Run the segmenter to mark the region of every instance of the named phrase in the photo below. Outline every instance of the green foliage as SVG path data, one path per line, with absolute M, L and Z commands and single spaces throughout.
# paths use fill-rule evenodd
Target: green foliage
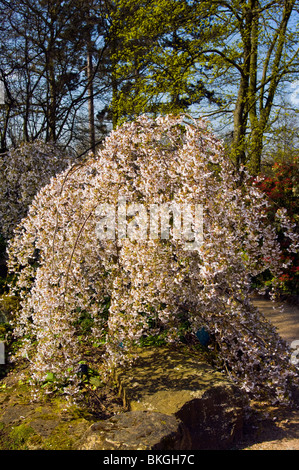
M 51 372 L 49 372 L 46 377 L 45 380 L 45 382 L 54 382 L 55 380 L 55 374 Z
M 94 324 L 94 320 L 88 310 L 83 310 L 80 308 L 77 309 L 79 314 L 78 320 L 75 323 L 76 329 L 77 327 L 78 334 L 85 335 L 91 332 L 91 328 L 92 328 Z
M 141 338 L 139 343 L 141 347 L 151 347 L 162 346 L 167 344 L 167 340 L 166 335 L 167 337 L 167 332 L 162 333 L 155 335 L 148 335 Z
M 24 424 L 19 425 L 13 428 L 12 429 L 10 433 L 10 437 L 14 443 L 15 444 L 16 448 L 20 448 L 34 433 L 34 431 L 32 427 L 28 425 Z
M 27 450 L 29 449 L 28 445 L 34 442 L 38 436 L 36 434 L 34 430 L 30 425 L 26 423 L 16 426 L 8 427 L 4 423 L 0 423 L 0 450 Z
M 210 102 L 219 103 L 220 99 L 215 97 L 215 93 L 207 88 L 207 83 L 203 76 L 206 68 L 203 62 L 200 66 L 200 73 L 198 62 L 203 43 L 214 34 L 217 27 L 196 1 L 186 1 L 152 0 L 148 2 L 137 0 L 124 1 L 118 0 L 113 11 L 111 31 L 115 46 L 111 57 L 113 78 L 115 85 L 113 91 L 112 107 L 115 125 L 144 113 L 154 115 L 172 113 L 176 114 L 187 110 L 193 105 L 207 98 Z
M 19 310 L 20 306 L 20 303 L 18 297 L 11 295 L 5 294 L 1 296 L 0 297 L 0 324 L 3 323 L 8 323 L 14 317 L 15 313 Z

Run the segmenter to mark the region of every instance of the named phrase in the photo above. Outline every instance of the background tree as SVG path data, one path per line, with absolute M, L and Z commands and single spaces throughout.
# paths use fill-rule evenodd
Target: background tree
M 76 120 L 90 97 L 91 86 L 105 47 L 101 25 L 102 9 L 99 1 L 88 5 L 79 1 L 59 2 L 55 0 L 34 2 L 30 0 L 7 2 L 1 0 L 1 8 L 6 17 L 5 25 L 6 39 L 2 41 L 3 54 L 1 60 L 0 69 L 10 82 L 17 112 L 16 118 L 17 130 L 14 140 L 33 140 L 40 137 L 47 141 L 60 141 L 68 145 L 75 137 L 74 132 Z M 91 53 L 96 60 L 91 68 Z M 92 95 L 100 94 L 99 90 Z
M 280 107 L 276 113 L 277 117 L 271 128 L 271 132 L 268 132 L 266 136 L 266 143 L 263 155 L 263 160 L 261 168 L 264 173 L 268 174 L 268 168 L 272 166 L 274 162 L 285 163 L 294 163 L 298 160 L 299 138 L 299 133 L 298 110 L 295 109 L 290 102 L 283 101 Z
M 233 130 L 230 152 L 237 168 L 245 164 L 254 175 L 260 171 L 265 138 L 277 118 L 280 96 L 287 84 L 295 79 L 298 73 L 298 31 L 296 27 L 298 19 L 296 0 L 276 1 L 243 0 L 176 1 L 165 0 L 161 2 L 133 0 L 127 1 L 120 0 L 113 3 L 111 18 L 111 34 L 117 47 L 111 53 L 114 66 L 113 73 L 115 85 L 112 98 L 114 124 L 133 117 L 144 112 L 154 114 L 187 111 L 205 113 L 207 105 L 212 106 L 208 114 L 225 118 L 227 128 L 231 125 Z
M 270 135 L 280 107 L 281 96 L 298 75 L 298 0 L 203 0 L 149 0 L 114 0 L 64 1 L 0 0 L 2 17 L 0 26 L 4 32 L 1 44 L 0 72 L 11 98 L 3 115 L 2 140 L 18 141 L 41 138 L 47 141 L 56 140 L 84 151 L 88 148 L 95 149 L 95 143 L 107 128 L 144 113 L 153 115 L 185 112 L 213 117 L 213 126 L 223 123 L 225 133 L 232 132 L 230 152 L 237 168 L 245 164 L 253 174 L 259 173 L 266 137 Z
M 204 63 L 208 62 L 212 69 L 211 79 L 215 85 L 221 80 L 227 90 L 219 89 L 227 95 L 233 120 L 233 139 L 231 149 L 232 155 L 238 168 L 241 164 L 248 166 L 253 174 L 257 174 L 260 170 L 265 133 L 271 128 L 272 121 L 275 117 L 275 106 L 277 102 L 277 97 L 288 82 L 294 80 L 298 72 L 298 30 L 296 26 L 298 19 L 298 14 L 295 0 L 277 1 L 272 2 L 255 0 L 225 1 L 212 0 L 207 2 L 200 2 L 203 9 L 210 11 L 214 22 L 223 30 L 216 40 L 212 40 L 203 51 L 202 58 Z
M 111 59 L 114 65 L 113 74 L 115 84 L 112 101 L 113 118 L 114 125 L 127 119 L 131 119 L 145 112 L 154 116 L 170 112 L 176 113 L 188 110 L 193 105 L 201 102 L 205 97 L 216 104 L 219 100 L 214 99 L 214 93 L 208 89 L 203 78 L 205 67 L 201 64 L 201 75 L 197 69 L 197 58 L 202 48 L 202 44 L 211 33 L 208 28 L 209 20 L 201 9 L 199 12 L 195 1 L 171 1 L 165 0 L 158 2 L 154 0 L 147 2 L 136 0 L 125 1 L 119 0 L 114 5 L 111 16 L 111 33 L 116 46 L 112 52 Z M 190 41 L 190 30 L 197 34 L 196 40 Z

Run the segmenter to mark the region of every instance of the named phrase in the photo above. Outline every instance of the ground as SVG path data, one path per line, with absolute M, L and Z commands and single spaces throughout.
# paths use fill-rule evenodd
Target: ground
M 295 408 L 285 408 L 265 407 L 262 411 L 264 413 L 268 413 L 268 418 L 265 416 L 255 420 L 245 426 L 244 439 L 236 445 L 236 449 L 251 450 L 299 450 L 299 410 Z

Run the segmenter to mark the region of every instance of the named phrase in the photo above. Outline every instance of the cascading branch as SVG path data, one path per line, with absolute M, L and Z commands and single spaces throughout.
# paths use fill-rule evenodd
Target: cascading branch
M 135 346 L 143 336 L 164 331 L 168 342 L 178 341 L 182 314 L 194 333 L 204 326 L 217 343 L 223 369 L 254 398 L 266 395 L 274 400 L 287 401 L 291 384 L 295 376 L 290 360 L 290 353 L 274 328 L 252 304 L 249 297 L 251 277 L 267 269 L 278 277 L 281 269 L 281 255 L 274 228 L 267 224 L 266 209 L 267 201 L 259 190 L 248 183 L 249 179 L 245 172 L 239 177 L 225 156 L 221 143 L 208 131 L 204 122 L 184 116 L 168 116 L 155 119 L 142 116 L 134 122 L 126 123 L 112 132 L 106 139 L 96 158 L 91 157 L 81 164 L 71 167 L 55 178 L 37 194 L 26 217 L 18 227 L 10 247 L 9 269 L 17 275 L 16 289 L 22 297 L 22 307 L 16 320 L 14 334 L 23 341 L 19 353 L 30 360 L 33 383 L 41 384 L 49 374 L 71 395 L 80 394 L 80 378 L 77 371 L 86 343 L 106 340 L 103 360 L 107 370 L 132 359 Z M 198 250 L 185 250 L 183 240 L 172 238 L 173 225 L 168 240 L 146 238 L 135 240 L 116 236 L 114 240 L 99 240 L 95 233 L 98 222 L 97 208 L 102 202 L 117 207 L 120 198 L 149 207 L 166 203 L 202 205 L 204 241 Z M 92 327 L 84 339 L 78 333 L 78 323 L 83 311 L 90 316 Z M 292 240 L 291 249 L 296 250 L 296 239 L 282 213 L 284 226 Z

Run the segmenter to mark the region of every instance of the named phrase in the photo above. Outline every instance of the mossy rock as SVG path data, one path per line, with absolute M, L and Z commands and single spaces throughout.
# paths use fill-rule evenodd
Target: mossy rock
M 79 450 L 189 450 L 191 447 L 191 441 L 189 433 L 183 424 L 173 416 L 147 411 L 130 411 L 132 412 L 121 413 L 106 421 L 93 424 L 85 435 L 83 436 L 81 444 L 79 444 Z
M 37 410 L 38 407 L 31 406 L 30 412 L 26 405 L 11 406 L 11 410 L 15 410 L 15 414 L 9 412 L 10 407 L 8 405 L 4 414 L 0 418 L 0 450 L 75 450 L 77 442 L 79 441 L 90 425 L 90 421 L 83 418 L 79 419 L 77 418 L 73 419 L 72 414 L 61 414 L 53 408 L 51 415 L 48 409 L 46 414 Z M 8 415 L 12 421 L 8 422 Z
M 1 327 L 1 323 L 8 323 L 13 317 L 16 311 L 20 308 L 20 304 L 19 300 L 16 296 L 8 295 L 5 294 L 0 297 L 0 325 Z
M 30 386 L 21 382 L 12 384 L 6 387 L 5 379 L 0 382 L 0 450 L 75 450 L 77 443 L 89 427 L 93 421 L 93 417 L 89 414 L 87 410 L 76 405 L 69 406 L 64 397 L 46 398 L 36 401 L 31 400 Z
M 45 394 L 34 400 L 29 382 L 29 372 L 28 365 L 22 363 L 9 372 L 0 382 L 0 450 L 77 450 L 79 441 L 94 422 L 107 419 L 123 410 L 122 402 L 117 395 L 117 391 L 112 389 L 111 383 L 105 383 L 105 391 L 102 382 L 97 389 L 95 384 L 90 384 L 90 394 L 94 399 L 94 403 L 88 395 L 78 404 L 71 404 L 63 395 L 55 394 L 49 395 Z M 101 407 L 99 396 L 103 397 L 105 404 Z
M 21 424 L 21 425 L 14 427 L 13 426 L 11 430 L 9 433 L 9 439 L 14 445 L 17 449 L 20 448 L 29 441 L 31 437 L 35 434 L 34 429 L 29 425 L 25 424 Z

